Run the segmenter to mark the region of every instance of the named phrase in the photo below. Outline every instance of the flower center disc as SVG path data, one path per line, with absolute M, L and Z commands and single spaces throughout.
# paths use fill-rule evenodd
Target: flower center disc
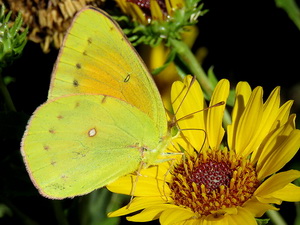
M 251 197 L 254 192 L 259 185 L 259 182 L 256 177 L 255 169 L 249 160 L 236 157 L 235 153 L 225 150 L 213 151 L 211 150 L 207 152 L 204 151 L 200 154 L 196 156 L 187 156 L 185 161 L 183 161 L 175 166 L 172 172 L 173 176 L 173 180 L 169 185 L 172 192 L 172 197 L 175 204 L 188 208 L 200 215 L 198 216 L 213 214 L 217 211 L 226 208 L 240 206 Z
M 225 162 L 219 162 L 211 160 L 205 163 L 202 163 L 196 167 L 192 173 L 191 180 L 193 182 L 197 184 L 198 185 L 204 184 L 205 187 L 208 193 L 219 188 L 221 185 L 228 186 L 230 182 L 230 180 L 232 176 L 232 171 Z

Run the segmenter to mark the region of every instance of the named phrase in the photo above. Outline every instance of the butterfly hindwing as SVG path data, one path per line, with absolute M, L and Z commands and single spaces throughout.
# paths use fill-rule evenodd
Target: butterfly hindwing
M 38 108 L 31 119 L 27 129 L 26 136 L 22 144 L 22 152 L 28 170 L 31 171 L 31 177 L 37 187 L 42 194 L 51 198 L 59 198 L 71 197 L 84 194 L 101 187 L 113 181 L 117 178 L 128 173 L 135 172 L 142 159 L 143 151 L 142 146 L 147 146 L 150 148 L 155 148 L 160 138 L 157 130 L 150 118 L 144 113 L 127 103 L 114 97 L 99 95 L 73 95 L 59 98 L 54 101 L 49 101 Z

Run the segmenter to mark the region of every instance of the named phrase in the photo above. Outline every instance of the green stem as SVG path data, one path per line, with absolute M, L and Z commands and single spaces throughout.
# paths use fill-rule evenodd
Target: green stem
M 207 97 L 210 99 L 211 96 L 213 91 L 213 87 L 208 78 L 206 74 L 202 68 L 189 47 L 182 41 L 174 39 L 171 39 L 171 44 L 176 50 L 176 52 L 180 58 L 190 70 L 192 74 L 196 77 L 202 88 Z
M 14 105 L 9 92 L 3 80 L 2 74 L 1 73 L 1 69 L 0 72 L 0 90 L 4 98 L 5 103 L 6 102 L 8 109 L 8 110 L 16 112 L 16 109 Z
M 189 68 L 191 72 L 197 79 L 200 84 L 203 91 L 207 98 L 208 99 L 210 99 L 212 95 L 213 91 L 213 85 L 208 78 L 208 77 L 194 55 L 189 47 L 182 41 L 174 39 L 171 39 L 171 43 L 172 47 L 176 49 L 176 52 L 184 64 Z M 231 117 L 227 109 L 225 109 L 223 121 L 225 128 L 229 124 L 231 124 Z
M 270 210 L 269 210 L 266 212 L 268 216 L 274 224 L 275 225 L 287 225 L 287 224 L 284 220 L 283 218 L 278 211 Z

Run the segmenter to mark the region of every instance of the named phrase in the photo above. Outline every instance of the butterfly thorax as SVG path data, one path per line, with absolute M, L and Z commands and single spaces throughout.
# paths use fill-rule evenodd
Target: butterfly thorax
M 168 146 L 169 145 L 172 138 L 171 134 L 169 131 L 166 135 L 160 138 L 160 141 L 156 148 L 152 149 L 150 149 L 147 147 L 142 147 L 142 161 L 144 165 L 144 168 L 146 168 L 151 165 L 156 165 L 167 160 L 166 157 L 167 154 L 165 154 Z

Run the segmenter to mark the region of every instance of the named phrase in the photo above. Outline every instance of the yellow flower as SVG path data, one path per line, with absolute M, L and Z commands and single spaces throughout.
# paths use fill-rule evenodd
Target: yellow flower
M 156 20 L 160 21 L 165 20 L 170 16 L 172 16 L 174 11 L 175 10 L 184 6 L 184 1 L 182 0 L 165 0 L 167 1 L 162 0 L 156 1 L 158 0 L 116 0 L 117 3 L 120 7 L 124 14 L 129 15 L 136 21 L 140 23 L 145 24 L 151 23 L 152 20 Z
M 296 153 L 300 145 L 300 131 L 295 128 L 295 115 L 290 115 L 291 100 L 280 106 L 280 100 L 279 87 L 274 89 L 267 100 L 263 102 L 263 91 L 261 87 L 257 87 L 252 91 L 248 83 L 240 82 L 237 86 L 235 104 L 232 113 L 232 124 L 227 127 L 227 144 L 222 143 L 225 131 L 222 127 L 222 119 L 225 106 L 219 105 L 197 113 L 194 113 L 206 107 L 202 92 L 197 82 L 192 85 L 186 97 L 183 97 L 188 88 L 191 78 L 187 77 L 184 82 L 175 82 L 172 88 L 172 94 L 173 106 L 179 126 L 182 131 L 181 136 L 175 139 L 169 151 L 173 152 L 183 148 L 183 155 L 177 154 L 171 154 L 172 160 L 160 164 L 140 171 L 137 183 L 135 175 L 125 176 L 108 186 L 109 190 L 119 193 L 129 194 L 134 186 L 134 198 L 129 205 L 111 213 L 109 216 L 119 216 L 141 211 L 137 214 L 127 218 L 131 221 L 143 222 L 159 219 L 161 224 L 192 225 L 242 224 L 257 225 L 255 217 L 260 217 L 269 209 L 277 210 L 272 204 L 280 205 L 282 201 L 300 201 L 300 188 L 290 182 L 300 177 L 300 171 L 293 170 L 278 172 Z M 229 90 L 229 81 L 221 80 L 215 88 L 210 104 L 212 106 L 222 101 L 226 101 Z

